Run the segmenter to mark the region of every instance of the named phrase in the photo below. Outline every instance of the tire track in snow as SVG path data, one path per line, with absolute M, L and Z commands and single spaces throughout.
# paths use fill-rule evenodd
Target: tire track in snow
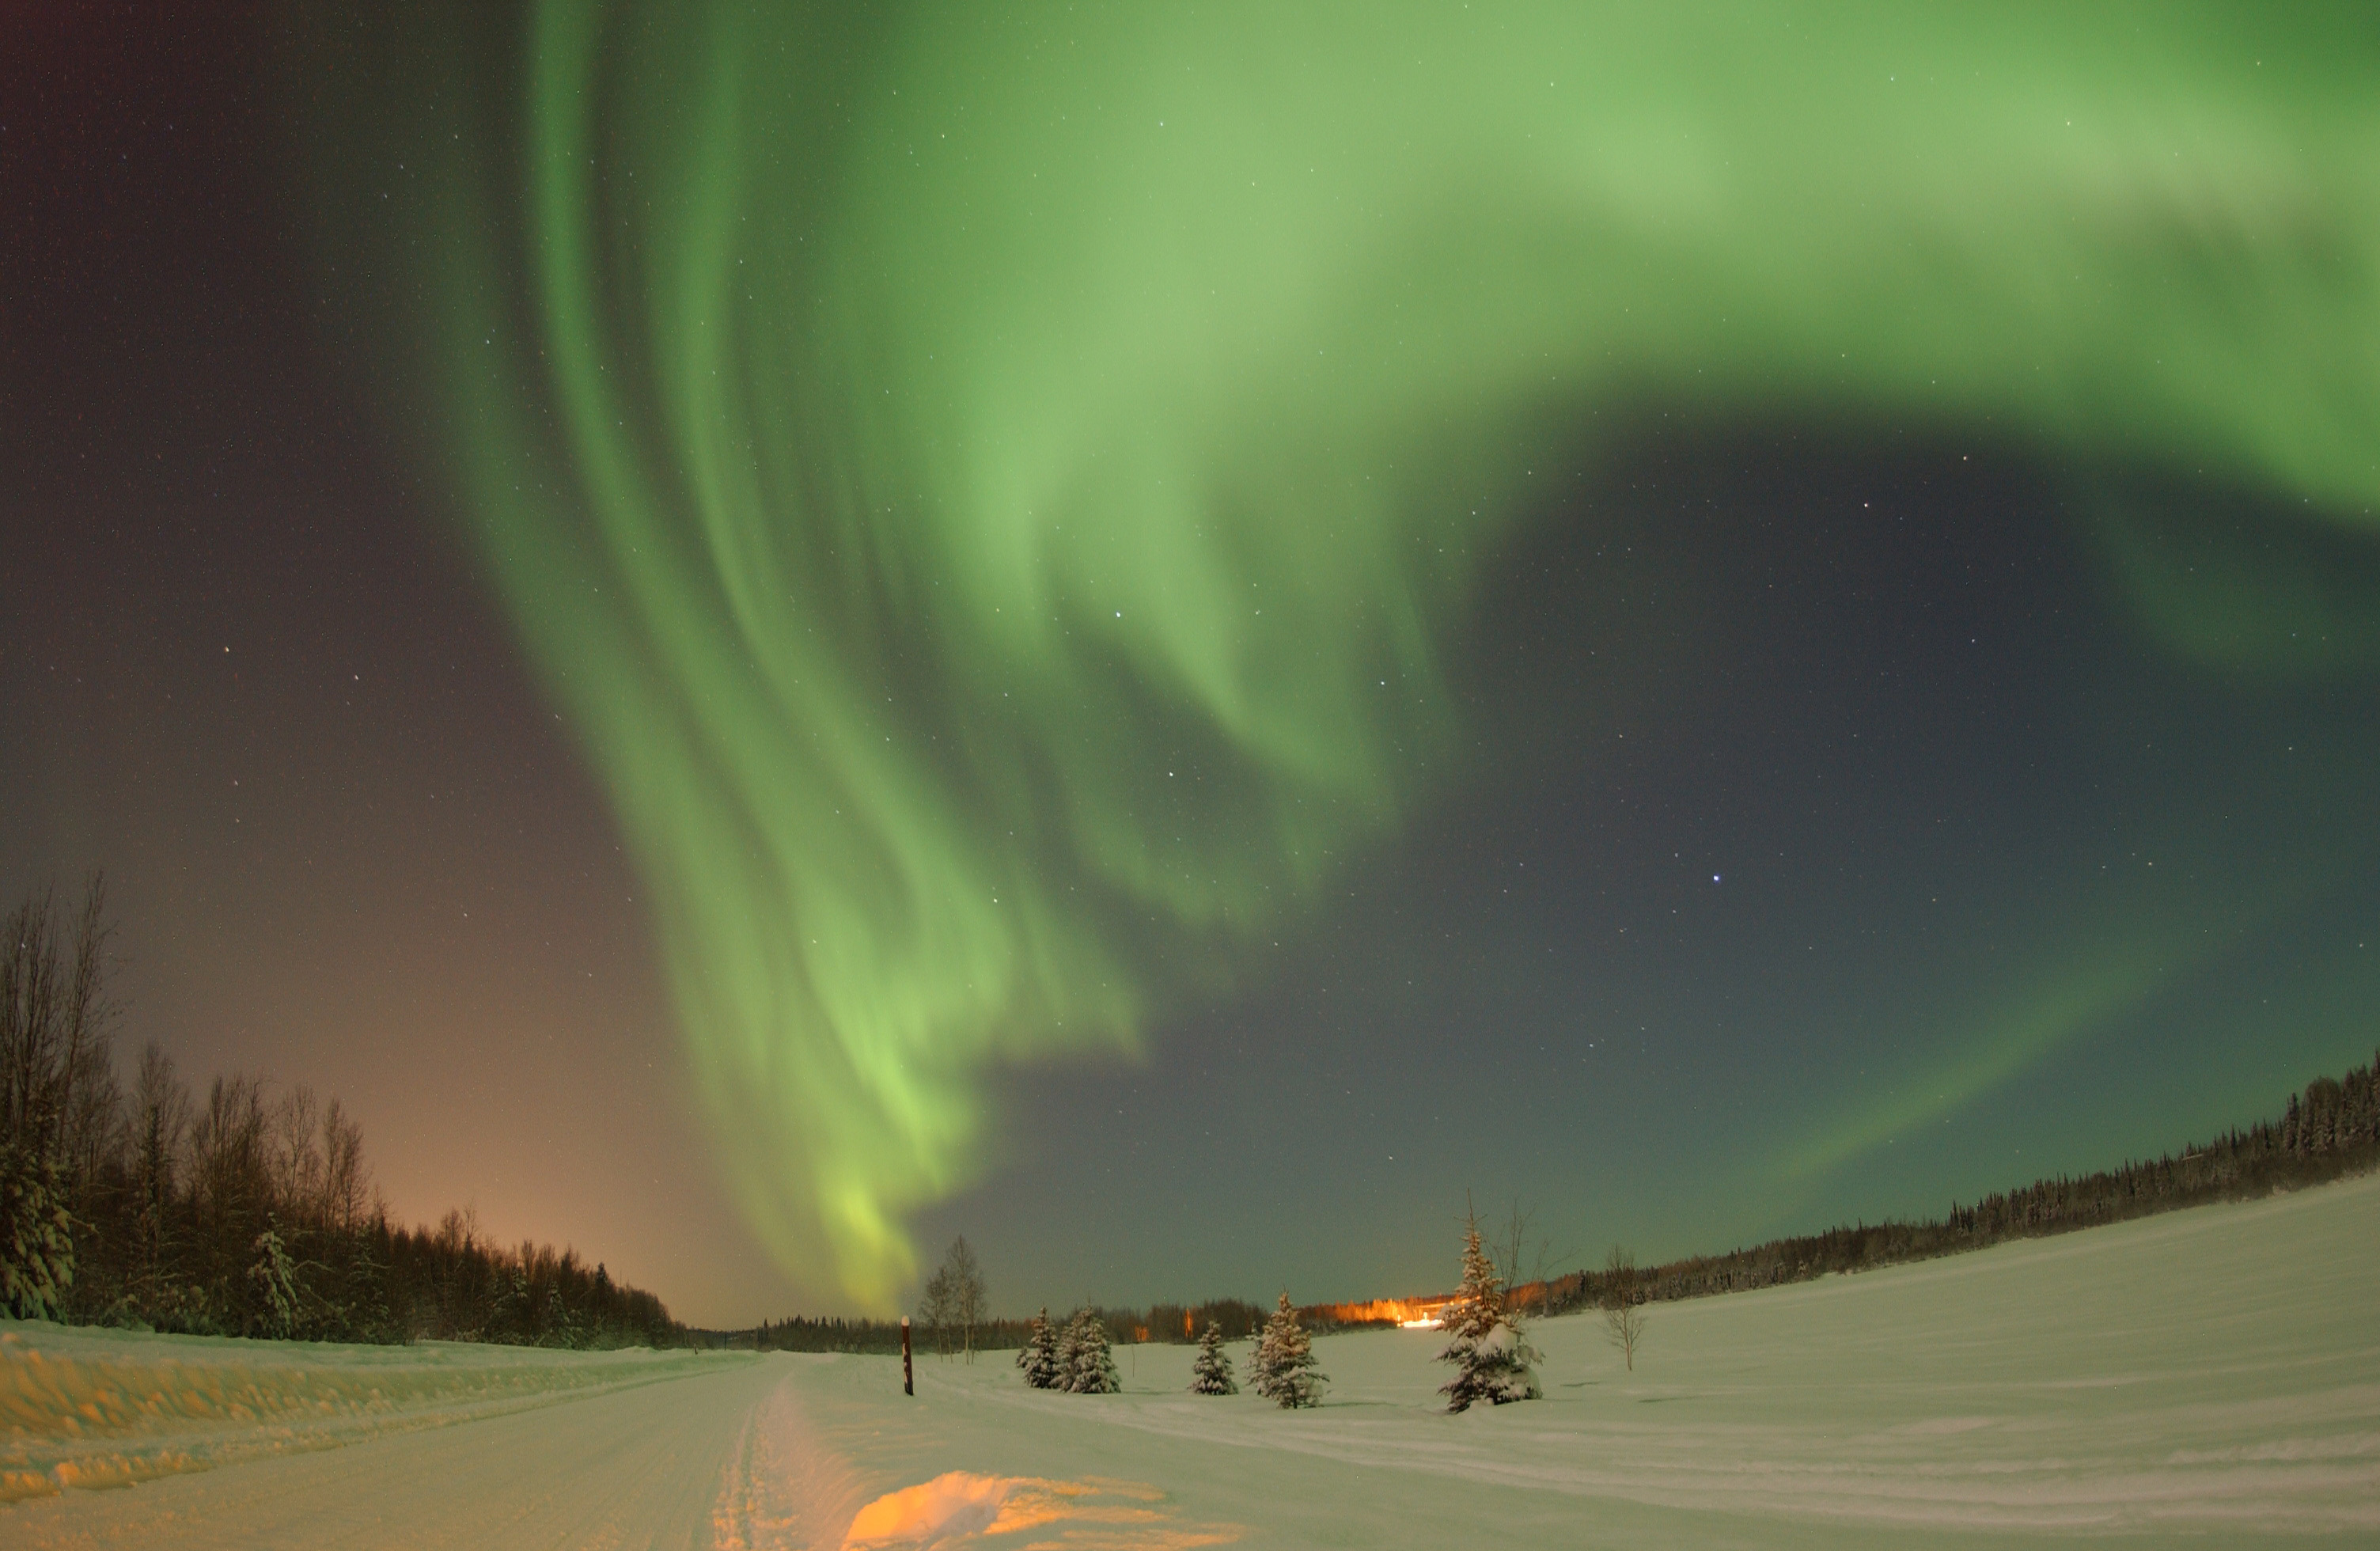
M 747 1415 L 711 1514 L 712 1545 L 719 1551 L 805 1551 L 838 1547 L 867 1495 L 862 1480 L 845 1458 L 829 1447 L 800 1404 L 796 1388 L 802 1366 L 817 1365 L 820 1360 L 795 1355 L 794 1371 L 785 1374 Z

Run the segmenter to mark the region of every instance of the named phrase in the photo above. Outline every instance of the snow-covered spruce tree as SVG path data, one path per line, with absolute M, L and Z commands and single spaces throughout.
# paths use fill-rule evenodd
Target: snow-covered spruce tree
M 1027 1387 L 1042 1389 L 1059 1388 L 1062 1373 L 1058 1332 L 1050 1321 L 1045 1307 L 1032 1319 L 1027 1341 L 1018 1351 L 1016 1360 Z
M 1451 1412 L 1461 1412 L 1480 1400 L 1499 1404 L 1542 1398 L 1532 1366 L 1539 1354 L 1529 1346 L 1505 1304 L 1504 1292 L 1490 1259 L 1482 1248 L 1475 1218 L 1466 1222 L 1462 1288 L 1439 1316 L 1451 1339 L 1438 1359 L 1456 1364 L 1456 1376 L 1442 1387 Z
M 255 1257 L 247 1273 L 256 1290 L 257 1312 L 251 1327 L 270 1339 L 287 1340 L 298 1334 L 301 1297 L 296 1265 L 290 1256 L 276 1218 L 268 1214 L 266 1227 L 251 1245 Z
M 1077 1339 L 1080 1333 L 1080 1309 L 1062 1327 L 1058 1327 L 1053 1350 L 1054 1375 L 1050 1387 L 1060 1390 L 1067 1390 L 1071 1388 Z
M 0 1313 L 19 1319 L 57 1319 L 76 1269 L 69 1213 L 65 1204 L 65 1192 L 55 1162 L 19 1145 L 0 1144 Z
M 1287 1409 L 1318 1405 L 1328 1376 L 1319 1371 L 1311 1351 L 1310 1339 L 1298 1322 L 1296 1314 L 1284 1290 L 1275 1313 L 1268 1319 L 1256 1358 L 1251 1386 L 1257 1394 Z
M 1220 1324 L 1210 1319 L 1201 1339 L 1198 1352 L 1194 1361 L 1192 1392 L 1207 1395 L 1231 1395 L 1238 1392 L 1229 1355 L 1224 1351 Z
M 1062 1376 L 1059 1387 L 1078 1394 L 1111 1394 L 1120 1392 L 1121 1387 L 1104 1323 L 1094 1310 L 1086 1306 L 1073 1316 L 1061 1344 Z

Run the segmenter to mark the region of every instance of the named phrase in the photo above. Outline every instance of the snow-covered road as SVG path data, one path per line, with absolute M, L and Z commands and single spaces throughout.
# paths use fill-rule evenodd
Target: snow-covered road
M 1877 1545 L 1933 1544 L 1955 1526 L 1961 1546 L 2064 1545 L 2123 1534 L 2231 1546 L 2319 1534 L 2380 1541 L 2380 1181 L 2368 1179 L 2245 1206 L 2216 1207 L 1825 1283 L 1656 1308 L 1636 1373 L 1624 1373 L 1591 1319 L 1541 1322 L 1546 1401 L 1450 1418 L 1433 1408 L 1435 1337 L 1390 1331 L 1318 1340 L 1330 1403 L 1307 1413 L 1186 1395 L 1187 1348 L 1119 1349 L 1128 1393 L 1100 1399 L 1027 1392 L 1002 1354 L 972 1366 L 925 1360 L 913 1400 L 886 1359 L 673 1353 L 569 1354 L 463 1347 L 331 1349 L 154 1338 L 0 1324 L 1 1546 L 880 1546 L 932 1545 L 1099 1551 L 1206 1545 Z
M 260 1421 L 249 1438 L 182 1437 L 190 1466 L 127 1490 L 79 1490 L 0 1509 L 0 1539 L 19 1545 L 140 1545 L 219 1547 L 355 1545 L 692 1545 L 710 1521 L 722 1472 L 754 1409 L 778 1377 L 748 1359 L 656 1382 L 571 1386 L 512 1395 L 512 1404 L 468 1403 L 391 1411 L 358 1426 L 330 1430 Z M 212 1446 L 234 1442 L 249 1446 L 207 1469 L 198 1469 Z

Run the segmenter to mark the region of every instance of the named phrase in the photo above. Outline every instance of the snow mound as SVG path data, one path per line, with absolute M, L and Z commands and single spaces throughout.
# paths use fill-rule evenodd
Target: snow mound
M 954 1472 L 880 1496 L 861 1509 L 844 1539 L 845 1551 L 877 1551 L 880 1548 L 938 1547 L 990 1531 L 1016 1488 L 1028 1483 L 1016 1479 Z
M 1063 1545 L 1097 1545 L 1109 1551 L 1166 1551 L 1230 1544 L 1240 1538 L 1242 1528 L 1234 1524 L 1184 1524 L 1164 1506 L 1165 1493 L 1144 1484 L 1096 1479 L 1075 1482 L 953 1472 L 876 1498 L 859 1511 L 844 1539 L 844 1551 L 922 1551 L 976 1544 L 981 1537 L 1006 1535 L 1065 1521 L 1081 1521 L 1089 1531 L 1061 1531 Z

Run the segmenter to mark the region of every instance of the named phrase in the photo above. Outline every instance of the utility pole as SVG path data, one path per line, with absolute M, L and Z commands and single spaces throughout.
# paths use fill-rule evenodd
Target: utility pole
M 905 1395 L 914 1397 L 914 1382 L 912 1363 L 910 1317 L 905 1315 L 901 1320 L 901 1347 L 903 1362 Z

